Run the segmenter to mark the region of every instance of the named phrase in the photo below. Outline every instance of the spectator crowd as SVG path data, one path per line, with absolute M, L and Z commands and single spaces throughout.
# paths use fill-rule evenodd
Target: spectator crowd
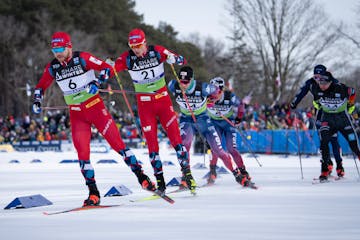
M 69 116 L 67 110 L 62 111 L 57 110 L 53 111 L 47 111 L 42 114 L 42 117 L 35 118 L 31 118 L 29 114 L 24 114 L 21 116 L 15 116 L 11 115 L 5 116 L 0 116 L 0 144 L 5 143 L 9 143 L 23 141 L 38 141 L 61 140 L 70 140 L 71 136 Z M 288 104 L 277 104 L 270 106 L 257 104 L 247 105 L 244 117 L 240 127 L 243 130 L 251 130 L 255 131 L 285 129 L 293 129 L 296 127 L 302 130 L 315 129 L 315 111 L 313 107 L 294 111 L 289 108 Z M 119 129 L 121 136 L 125 139 L 135 138 L 139 137 L 139 130 L 140 128 L 138 119 L 134 122 L 130 114 L 119 111 L 112 111 L 113 116 Z M 359 127 L 360 104 L 358 103 L 353 114 L 355 124 Z M 92 138 L 93 140 L 102 138 L 96 128 L 92 128 Z M 160 127 L 159 133 L 161 136 L 165 134 Z

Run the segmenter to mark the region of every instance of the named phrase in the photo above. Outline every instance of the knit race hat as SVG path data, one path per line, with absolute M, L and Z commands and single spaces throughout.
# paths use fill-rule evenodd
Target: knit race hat
M 133 45 L 137 45 L 145 43 L 146 39 L 145 38 L 145 34 L 142 29 L 137 28 L 132 30 L 131 30 L 128 36 L 128 42 L 129 46 Z
M 192 68 L 188 66 L 185 66 L 181 68 L 178 75 L 180 81 L 185 80 L 186 80 L 190 81 L 193 77 L 193 70 Z
M 325 66 L 320 64 L 321 65 L 316 65 L 314 68 L 314 74 L 316 74 L 325 75 L 326 71 L 327 70 Z
M 72 47 L 71 39 L 69 34 L 65 32 L 56 32 L 52 35 L 51 46 L 52 48 L 65 47 L 73 48 Z
M 220 88 L 221 89 L 223 89 L 225 85 L 225 80 L 223 78 L 219 77 L 216 77 L 210 80 L 210 84 L 214 85 Z

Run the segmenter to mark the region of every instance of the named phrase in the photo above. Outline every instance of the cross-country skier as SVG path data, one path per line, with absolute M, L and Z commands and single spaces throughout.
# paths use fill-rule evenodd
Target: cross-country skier
M 348 142 L 351 149 L 356 155 L 360 161 L 359 141 L 353 125 L 351 117 L 348 110 L 354 106 L 356 95 L 354 89 L 341 83 L 335 83 L 332 79 L 332 74 L 326 71 L 324 75 L 319 74 L 313 77 L 318 84 L 313 87 L 312 91 L 314 98 L 314 103 L 317 108 L 322 110 L 322 115 L 320 119 L 320 126 L 319 130 L 320 140 L 320 147 L 322 158 L 321 163 L 321 170 L 320 181 L 326 181 L 329 174 L 329 170 L 328 166 L 330 161 L 329 147 L 328 144 L 331 138 L 335 133 L 340 132 Z
M 301 101 L 307 94 L 310 91 L 312 95 L 314 95 L 313 91 L 318 84 L 315 79 L 321 76 L 326 74 L 326 67 L 320 64 L 315 66 L 313 72 L 314 76 L 306 81 L 290 104 L 290 107 L 294 110 Z M 331 142 L 333 154 L 336 162 L 336 172 L 339 177 L 343 177 L 345 174 L 342 162 L 342 159 L 340 151 L 340 146 L 338 142 L 338 137 L 336 132 L 330 139 L 330 144 Z M 320 121 L 322 114 L 322 109 L 319 109 L 315 103 L 314 105 L 316 112 L 316 127 L 319 132 L 320 126 Z M 329 159 L 328 165 L 329 171 L 329 175 L 332 171 L 333 167 L 333 162 Z M 331 76 L 331 79 L 334 83 L 338 83 L 339 81 Z
M 187 150 L 190 151 L 191 144 L 195 134 L 198 133 L 206 139 L 212 151 L 212 153 L 215 157 L 219 157 L 223 161 L 225 165 L 233 174 L 237 182 L 243 186 L 248 186 L 251 182 L 247 179 L 247 175 L 241 173 L 238 168 L 234 169 L 231 157 L 222 147 L 220 138 L 216 130 L 207 113 L 207 106 L 208 98 L 217 99 L 220 92 L 219 88 L 217 86 L 203 82 L 198 81 L 194 79 L 193 69 L 189 66 L 185 66 L 180 69 L 178 76 L 179 80 L 171 80 L 168 85 L 169 89 L 174 95 L 177 103 L 179 104 L 181 113 L 180 120 L 180 129 L 183 142 Z
M 243 175 L 250 179 L 249 173 L 246 170 L 242 157 L 240 153 L 237 149 L 237 143 L 238 131 L 235 126 L 240 124 L 245 110 L 245 103 L 229 90 L 225 90 L 225 82 L 223 78 L 219 77 L 216 77 L 210 80 L 210 84 L 214 85 L 218 87 L 220 91 L 217 97 L 218 100 L 214 99 L 213 103 L 208 104 L 207 110 L 213 124 L 220 138 L 224 137 L 227 152 L 229 152 L 233 159 L 237 167 L 237 170 Z M 216 154 L 212 154 L 212 158 L 210 162 L 210 173 L 208 179 L 208 183 L 214 183 L 217 176 L 216 171 L 217 158 Z M 243 99 L 248 104 L 250 100 L 249 95 Z M 231 124 L 227 121 L 234 122 Z
M 45 91 L 55 80 L 63 93 L 65 101 L 69 107 L 72 137 L 73 143 L 77 151 L 81 171 L 89 190 L 89 195 L 82 205 L 100 205 L 100 195 L 96 183 L 94 169 L 90 161 L 90 151 L 91 125 L 94 125 L 108 142 L 112 148 L 122 156 L 125 162 L 135 174 L 143 188 L 155 191 L 155 186 L 151 181 L 148 176 L 144 174 L 141 166 L 132 152 L 124 143 L 116 126 L 115 122 L 105 106 L 102 99 L 98 93 L 99 84 L 106 82 L 109 77 L 112 73 L 112 67 L 100 59 L 87 52 L 73 51 L 71 39 L 69 34 L 65 32 L 56 32 L 52 35 L 51 46 L 55 58 L 51 62 L 46 65 L 43 74 L 34 91 L 34 102 L 32 106 L 33 112 L 37 114 L 41 113 L 41 105 Z M 95 75 L 95 70 L 100 72 L 98 79 Z
M 196 184 L 191 174 L 188 152 L 182 143 L 177 116 L 173 108 L 172 102 L 167 90 L 166 86 L 164 70 L 164 63 L 182 65 L 186 62 L 184 57 L 173 52 L 160 45 L 147 45 L 145 34 L 141 29 L 136 28 L 131 31 L 128 36 L 128 44 L 131 49 L 123 53 L 120 56 L 115 62 L 116 71 L 128 71 L 132 79 L 136 93 L 138 112 L 143 133 L 146 139 L 148 148 L 150 161 L 157 181 L 158 190 L 164 192 L 166 188 L 163 172 L 162 164 L 159 154 L 159 146 L 157 134 L 158 128 L 158 121 L 160 122 L 177 154 L 177 157 L 187 184 L 191 192 L 195 192 Z

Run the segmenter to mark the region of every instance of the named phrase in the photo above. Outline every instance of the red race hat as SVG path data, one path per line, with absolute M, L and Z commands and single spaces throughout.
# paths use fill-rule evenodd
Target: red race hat
M 71 48 L 72 46 L 71 39 L 69 34 L 65 32 L 56 32 L 52 35 L 51 46 L 52 48 L 63 47 L 67 47 Z
M 131 30 L 128 36 L 128 44 L 131 45 L 137 45 L 145 43 L 146 39 L 145 38 L 145 34 L 142 29 L 137 28 L 132 30 Z

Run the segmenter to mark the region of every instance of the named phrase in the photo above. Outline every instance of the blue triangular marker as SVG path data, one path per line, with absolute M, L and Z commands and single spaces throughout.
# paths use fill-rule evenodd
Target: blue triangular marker
M 119 185 L 121 186 L 114 186 L 111 188 L 110 189 L 104 196 L 105 197 L 118 196 L 122 196 L 132 194 L 132 191 L 125 186 L 123 185 Z
M 171 179 L 166 185 L 167 186 L 179 186 L 181 182 L 181 177 L 175 177 Z
M 25 196 L 16 198 L 5 207 L 4 209 L 21 208 L 28 208 L 41 206 L 48 205 L 52 205 L 52 202 L 48 200 L 44 197 L 42 195 L 38 194 L 38 195 Z

